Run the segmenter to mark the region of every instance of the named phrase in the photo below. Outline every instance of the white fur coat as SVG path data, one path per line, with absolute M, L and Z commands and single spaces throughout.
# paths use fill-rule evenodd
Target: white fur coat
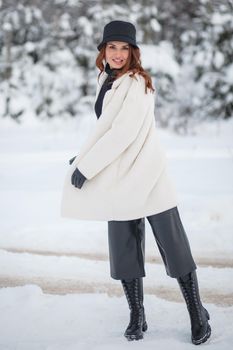
M 154 111 L 154 93 L 149 90 L 145 94 L 145 82 L 143 77 L 138 74 L 135 75 L 136 79 L 129 76 L 129 72 L 114 81 L 111 89 L 106 92 L 103 101 L 102 113 L 75 160 L 69 167 L 64 183 L 61 204 L 61 216 L 70 218 L 88 220 L 130 220 L 155 214 L 171 208 L 177 205 L 176 190 L 167 172 L 165 154 L 160 145 L 155 124 Z M 71 177 L 76 165 L 87 179 L 80 190 L 71 184 Z M 103 71 L 99 84 L 97 84 L 96 99 L 107 73 Z

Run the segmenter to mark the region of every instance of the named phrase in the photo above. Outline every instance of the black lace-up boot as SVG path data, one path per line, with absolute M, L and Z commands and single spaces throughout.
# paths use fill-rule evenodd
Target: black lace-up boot
M 128 303 L 130 311 L 130 321 L 128 326 L 125 331 L 124 336 L 129 340 L 138 340 L 143 338 L 143 334 L 147 329 L 147 323 L 145 317 L 143 302 L 143 278 L 137 278 L 130 280 L 121 280 L 123 287 Z
M 204 308 L 201 302 L 199 293 L 198 284 L 196 273 L 195 269 L 194 271 L 184 276 L 177 278 L 181 291 L 185 299 L 190 318 L 192 335 L 191 339 L 193 344 L 198 345 L 207 341 L 211 334 L 211 328 L 208 322 L 209 318 L 210 319 L 208 311 Z

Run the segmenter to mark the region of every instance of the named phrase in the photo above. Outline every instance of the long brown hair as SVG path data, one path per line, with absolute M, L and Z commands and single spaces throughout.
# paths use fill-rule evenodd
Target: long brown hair
M 129 53 L 128 58 L 125 65 L 124 65 L 122 69 L 118 70 L 117 71 L 116 79 L 123 75 L 124 74 L 129 71 L 133 73 L 128 76 L 135 78 L 134 75 L 137 73 L 143 76 L 145 80 L 145 93 L 147 93 L 147 88 L 151 90 L 151 91 L 155 91 L 154 87 L 152 85 L 152 80 L 148 72 L 146 72 L 143 68 L 141 64 L 141 56 L 140 49 L 133 46 L 129 44 Z M 98 69 L 99 67 L 100 72 L 98 76 L 98 80 L 105 68 L 103 62 L 105 58 L 105 54 L 106 42 L 101 49 L 96 59 L 96 65 Z

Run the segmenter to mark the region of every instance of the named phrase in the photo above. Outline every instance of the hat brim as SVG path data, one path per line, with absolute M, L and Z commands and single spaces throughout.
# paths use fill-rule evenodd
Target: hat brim
M 115 35 L 110 36 L 106 38 L 97 46 L 97 49 L 100 51 L 104 44 L 110 41 L 119 41 L 126 42 L 139 49 L 139 48 L 135 43 L 134 41 L 129 38 L 127 38 L 124 36 L 117 35 Z

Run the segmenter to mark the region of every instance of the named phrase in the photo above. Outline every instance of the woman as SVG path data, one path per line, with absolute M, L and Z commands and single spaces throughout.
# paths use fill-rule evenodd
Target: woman
M 111 277 L 121 281 L 130 308 L 130 322 L 123 335 L 129 340 L 142 339 L 147 327 L 143 303 L 143 287 L 145 247 L 145 216 L 149 222 L 164 263 L 167 275 L 177 280 L 187 305 L 191 323 L 192 341 L 195 345 L 203 343 L 210 337 L 211 331 L 208 312 L 202 305 L 199 294 L 195 263 L 192 256 L 187 236 L 182 225 L 177 207 L 176 192 L 167 172 L 165 155 L 160 146 L 155 125 L 154 112 L 154 90 L 149 74 L 141 67 L 140 50 L 136 43 L 136 30 L 133 24 L 125 21 L 112 21 L 105 26 L 102 41 L 98 46 L 99 53 L 95 64 L 100 70 L 100 80 L 96 93 L 95 110 L 97 117 L 96 125 L 83 146 L 78 156 L 73 158 L 65 181 L 62 202 L 62 216 L 88 220 L 107 220 Z

